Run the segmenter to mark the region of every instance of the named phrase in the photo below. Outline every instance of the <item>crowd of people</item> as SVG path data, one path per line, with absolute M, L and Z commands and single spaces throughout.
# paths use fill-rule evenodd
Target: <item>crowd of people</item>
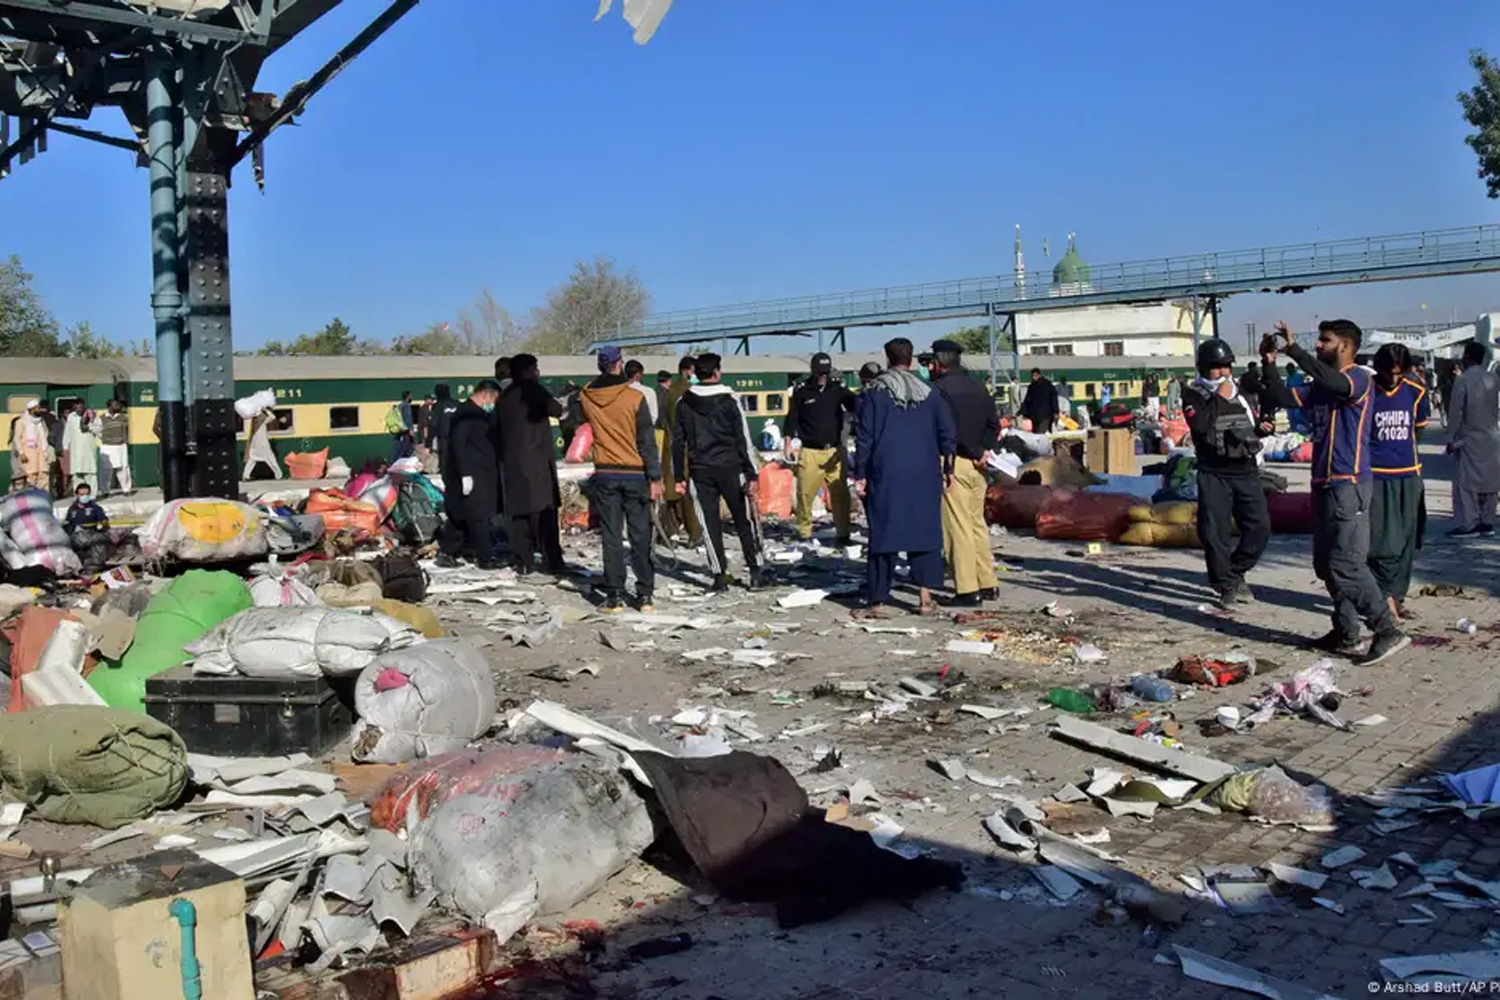
M 90 411 L 81 399 L 69 403 L 61 413 L 54 414 L 44 400 L 32 399 L 12 422 L 10 429 L 11 490 L 44 490 L 57 499 L 71 495 L 78 486 L 105 494 L 115 489 L 128 493 L 134 490 L 128 451 L 128 414 L 121 400 L 110 399 L 104 412 Z
M 608 345 L 597 353 L 598 377 L 554 396 L 542 384 L 538 358 L 528 353 L 496 361 L 494 379 L 483 379 L 462 402 L 441 384 L 419 405 L 405 392 L 386 418 L 394 462 L 426 447 L 439 459 L 449 524 L 440 541 L 442 563 L 498 567 L 501 531 L 517 572 L 565 573 L 559 531 L 560 496 L 552 427 L 559 423 L 567 444 L 587 424 L 594 472 L 582 487 L 604 538 L 603 610 L 627 607 L 627 578 L 635 576 L 629 604 L 651 610 L 655 585 L 653 538 L 680 534 L 705 550 L 715 592 L 733 586 L 724 544 L 724 509 L 738 537 L 748 588 L 761 586 L 763 565 L 757 501 L 760 451 L 716 353 L 688 356 L 647 384 L 644 366 Z M 1182 416 L 1188 428 L 1196 462 L 1197 524 L 1209 584 L 1226 610 L 1255 601 L 1247 580 L 1271 538 L 1261 441 L 1274 432 L 1277 411 L 1297 412 L 1307 425 L 1312 448 L 1313 568 L 1334 602 L 1331 629 L 1310 645 L 1375 663 L 1410 644 L 1400 624 L 1414 615 L 1405 602 L 1427 515 L 1417 439 L 1433 408 L 1432 378 L 1401 344 L 1382 345 L 1368 367 L 1357 362 L 1363 332 L 1348 319 L 1321 322 L 1314 350 L 1298 347 L 1284 323 L 1260 342 L 1259 359 L 1237 377 L 1233 349 L 1217 338 L 1199 345 L 1194 380 L 1146 378 L 1145 414 Z M 860 497 L 866 521 L 866 599 L 853 613 L 864 620 L 896 615 L 897 564 L 904 555 L 920 616 L 940 612 L 934 595 L 952 577 L 950 606 L 973 607 L 998 595 L 983 504 L 1000 432 L 998 407 L 983 383 L 964 370 L 960 344 L 942 339 L 920 356 L 905 337 L 884 344 L 885 365 L 864 365 L 857 394 L 838 380 L 828 354 L 813 354 L 808 377 L 791 389 L 784 434 L 775 442 L 794 471 L 795 531 L 810 540 L 815 499 L 824 496 L 837 547 L 854 556 L 851 494 Z M 59 417 L 33 399 L 11 429 L 12 482 L 76 499 L 68 520 L 92 529 L 103 517 L 92 494 L 130 486 L 127 412 L 117 399 L 97 415 L 78 402 Z M 1492 534 L 1500 485 L 1500 378 L 1486 368 L 1484 345 L 1470 343 L 1446 396 L 1451 453 L 1457 456 L 1452 537 Z M 1018 413 L 1045 435 L 1065 411 L 1057 388 L 1036 369 Z M 247 470 L 266 459 L 269 422 L 251 429 Z

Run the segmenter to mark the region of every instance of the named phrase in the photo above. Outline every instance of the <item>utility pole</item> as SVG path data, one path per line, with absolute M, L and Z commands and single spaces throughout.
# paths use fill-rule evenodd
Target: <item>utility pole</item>
M 1253 356 L 1256 352 L 1257 341 L 1256 340 L 1257 327 L 1255 322 L 1247 322 L 1246 326 L 1247 344 L 1247 354 Z

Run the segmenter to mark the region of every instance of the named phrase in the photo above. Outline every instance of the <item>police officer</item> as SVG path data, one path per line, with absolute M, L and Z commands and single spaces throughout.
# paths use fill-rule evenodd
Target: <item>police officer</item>
M 851 529 L 844 438 L 845 424 L 854 413 L 856 396 L 832 375 L 832 361 L 828 354 L 820 352 L 811 357 L 810 377 L 792 390 L 784 440 L 784 452 L 789 461 L 796 456 L 797 499 L 796 526 L 798 535 L 805 540 L 812 535 L 812 504 L 820 489 L 826 486 L 836 534 L 835 545 L 848 545 Z
M 982 383 L 967 373 L 962 364 L 962 348 L 958 343 L 945 339 L 934 342 L 928 367 L 933 388 L 949 405 L 955 424 L 957 454 L 951 480 L 942 498 L 942 519 L 945 557 L 955 580 L 954 606 L 974 607 L 999 595 L 984 510 L 987 479 L 984 471 L 988 457 L 996 447 L 999 425 L 995 404 Z
M 1268 508 L 1259 473 L 1260 435 L 1269 432 L 1237 385 L 1233 372 L 1235 358 L 1229 345 L 1221 339 L 1210 339 L 1200 344 L 1195 357 L 1198 377 L 1182 391 L 1183 409 L 1197 454 L 1197 529 L 1204 550 L 1209 582 L 1222 606 L 1251 603 L 1255 599 L 1245 581 L 1246 574 L 1255 566 L 1268 543 L 1271 529 Z M 1231 544 L 1235 524 L 1239 529 L 1238 544 Z

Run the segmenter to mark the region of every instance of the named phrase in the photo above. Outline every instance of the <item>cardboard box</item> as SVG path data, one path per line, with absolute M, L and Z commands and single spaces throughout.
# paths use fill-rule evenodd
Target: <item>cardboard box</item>
M 1134 429 L 1121 428 L 1093 428 L 1088 431 L 1086 450 L 1086 465 L 1089 471 L 1098 474 L 1137 475 Z

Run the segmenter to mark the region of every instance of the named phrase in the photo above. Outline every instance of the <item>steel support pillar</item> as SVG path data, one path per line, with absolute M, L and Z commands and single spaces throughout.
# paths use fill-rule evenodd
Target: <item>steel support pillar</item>
M 177 140 L 174 62 L 164 53 L 153 53 L 147 64 L 146 82 L 148 154 L 152 236 L 153 285 L 152 304 L 155 327 L 157 378 L 157 401 L 161 427 L 159 439 L 163 498 L 170 501 L 188 495 L 188 478 L 183 393 L 182 338 L 182 300 L 178 273 L 179 239 L 177 208 Z
M 1193 350 L 1195 357 L 1201 340 L 1202 313 L 1197 296 L 1190 299 L 1191 315 L 1193 331 Z
M 230 168 L 227 153 L 233 149 L 234 134 L 229 133 L 221 146 L 206 136 L 209 161 L 193 161 L 186 172 L 187 260 L 188 290 L 186 370 L 194 390 L 191 419 L 195 442 L 192 476 L 192 495 L 231 498 L 238 496 L 238 457 L 236 440 L 240 422 L 234 408 L 234 381 L 230 300 L 227 195 Z
M 820 328 L 816 332 L 816 352 L 821 353 L 826 352 L 826 331 Z
M 989 384 L 992 393 L 996 392 L 998 388 L 999 348 L 1000 331 L 999 318 L 992 306 L 987 305 L 985 310 L 989 332 L 988 344 L 989 364 Z
M 1009 332 L 1012 343 L 1012 388 L 1011 411 L 1012 415 L 1019 413 L 1021 384 L 1022 386 L 1018 327 L 1016 313 L 1011 313 L 1006 316 L 1005 324 L 1003 328 Z
M 846 337 L 846 330 L 843 326 L 834 330 L 833 343 L 837 351 L 842 353 L 847 352 Z
M 1209 311 L 1212 335 L 1214 339 L 1220 339 L 1219 326 L 1219 301 L 1217 296 L 1209 296 Z

